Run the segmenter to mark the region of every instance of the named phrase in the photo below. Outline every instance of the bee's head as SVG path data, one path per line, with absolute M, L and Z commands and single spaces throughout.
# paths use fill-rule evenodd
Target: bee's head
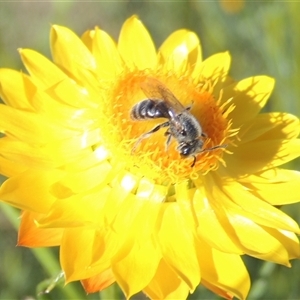
M 195 140 L 188 142 L 181 142 L 178 146 L 178 151 L 179 151 L 182 158 L 185 158 L 193 155 L 196 154 L 202 150 L 203 145 L 203 141 L 199 139 L 195 139 Z

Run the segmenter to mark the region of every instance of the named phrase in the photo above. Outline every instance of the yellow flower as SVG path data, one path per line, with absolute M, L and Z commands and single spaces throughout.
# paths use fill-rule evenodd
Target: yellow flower
M 20 55 L 30 75 L 7 69 L 0 70 L 1 96 L 6 105 L 0 105 L 0 124 L 3 135 L 0 141 L 0 172 L 8 178 L 0 188 L 0 199 L 23 210 L 18 245 L 31 247 L 60 246 L 60 261 L 67 282 L 81 280 L 87 292 L 102 290 L 116 280 L 127 298 L 141 290 L 153 299 L 182 299 L 194 291 L 200 283 L 224 298 L 246 298 L 250 285 L 249 276 L 241 258 L 243 254 L 289 266 L 289 260 L 299 257 L 299 244 L 296 235 L 300 233 L 297 223 L 275 207 L 300 201 L 299 172 L 277 167 L 300 155 L 299 121 L 295 116 L 285 113 L 260 113 L 273 89 L 274 80 L 265 76 L 256 76 L 236 82 L 229 77 L 230 56 L 227 52 L 216 54 L 202 61 L 200 43 L 194 32 L 179 30 L 170 35 L 157 52 L 149 34 L 141 22 L 134 16 L 124 22 L 117 45 L 106 32 L 97 28 L 87 32 L 80 39 L 66 27 L 53 26 L 51 30 L 51 45 L 53 62 L 32 50 L 20 49 Z M 170 125 L 177 129 L 179 112 L 169 102 L 163 118 L 135 120 L 130 117 L 132 107 L 150 95 L 170 97 L 170 93 L 174 94 L 188 116 L 195 116 L 202 128 L 196 140 L 203 141 L 202 152 L 182 158 L 178 150 L 178 136 L 166 133 Z M 169 124 L 139 141 L 140 136 L 169 120 Z M 167 148 L 168 136 L 172 138 Z

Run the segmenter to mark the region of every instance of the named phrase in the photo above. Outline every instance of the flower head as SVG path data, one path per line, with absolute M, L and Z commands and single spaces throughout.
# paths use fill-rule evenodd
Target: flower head
M 27 247 L 60 246 L 60 260 L 67 282 L 81 280 L 87 292 L 102 290 L 116 280 L 128 298 L 141 290 L 154 299 L 183 299 L 201 283 L 223 298 L 246 298 L 250 285 L 249 276 L 240 256 L 244 254 L 289 266 L 289 260 L 299 256 L 299 244 L 295 233 L 300 233 L 297 223 L 275 206 L 299 201 L 299 173 L 277 167 L 300 155 L 299 121 L 295 116 L 285 113 L 260 113 L 273 89 L 274 80 L 265 76 L 256 76 L 236 82 L 228 76 L 230 56 L 227 52 L 216 54 L 202 61 L 200 42 L 194 32 L 179 30 L 170 35 L 157 52 L 147 31 L 141 22 L 134 16 L 124 22 L 117 45 L 106 32 L 97 28 L 86 32 L 80 39 L 66 27 L 53 26 L 51 30 L 52 62 L 33 50 L 21 49 L 20 54 L 29 75 L 6 69 L 0 70 L 1 96 L 6 105 L 0 105 L 0 124 L 3 135 L 1 139 L 0 172 L 8 177 L 0 189 L 0 199 L 23 210 L 18 244 Z M 193 141 L 200 143 L 195 153 L 182 158 L 182 145 L 190 148 Z M 185 127 L 192 116 L 196 133 L 193 137 L 189 126 Z M 135 105 L 146 99 L 147 107 L 143 110 Z M 133 106 L 137 109 L 137 115 L 133 118 Z M 147 119 L 137 116 L 148 114 Z M 187 119 L 181 119 L 182 114 L 186 114 Z

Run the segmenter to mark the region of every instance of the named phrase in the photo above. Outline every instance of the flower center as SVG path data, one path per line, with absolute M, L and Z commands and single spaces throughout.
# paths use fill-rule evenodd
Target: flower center
M 213 86 L 208 82 L 195 85 L 189 77 L 177 77 L 171 74 L 166 75 L 160 74 L 150 74 L 141 71 L 127 74 L 118 83 L 109 98 L 105 109 L 109 122 L 113 125 L 110 132 L 105 135 L 105 142 L 109 141 L 108 143 L 112 156 L 122 160 L 127 163 L 131 172 L 140 173 L 162 183 L 171 183 L 216 169 L 229 142 L 231 122 L 227 120 L 228 112 L 228 104 L 221 105 L 221 99 L 216 100 L 213 94 Z

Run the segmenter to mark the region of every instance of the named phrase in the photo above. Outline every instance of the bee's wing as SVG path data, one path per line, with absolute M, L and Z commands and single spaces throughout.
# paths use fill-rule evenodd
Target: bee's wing
M 185 110 L 185 108 L 177 99 L 169 89 L 162 83 L 158 80 L 150 77 L 144 81 L 140 84 L 141 88 L 145 94 L 145 95 L 151 99 L 164 100 L 168 106 L 170 110 L 169 113 L 170 117 L 173 118 L 177 115 L 181 113 Z

